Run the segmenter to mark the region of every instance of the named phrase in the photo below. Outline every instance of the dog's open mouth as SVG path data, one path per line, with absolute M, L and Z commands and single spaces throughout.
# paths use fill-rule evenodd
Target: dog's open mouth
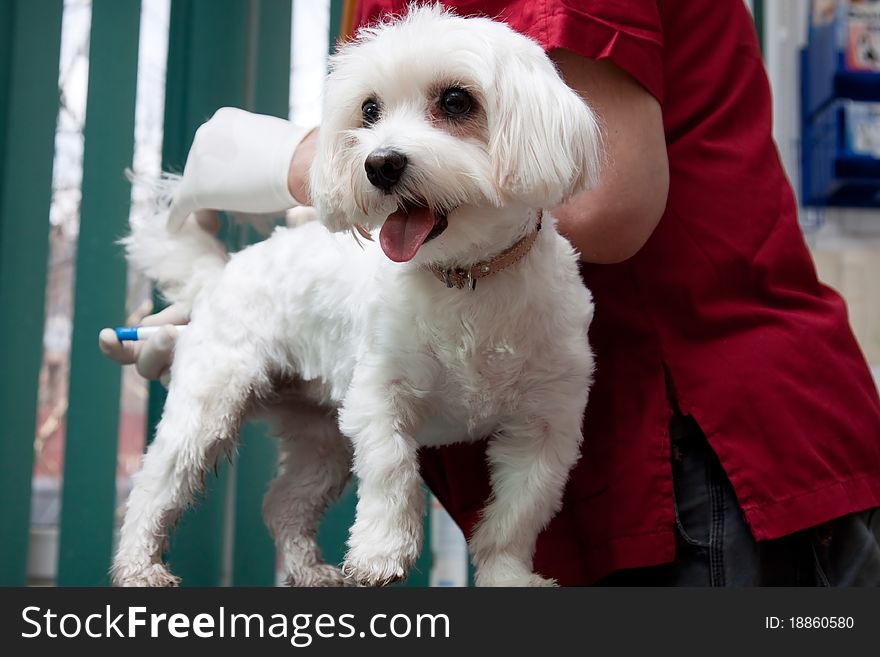
M 396 211 L 387 217 L 380 230 L 379 239 L 380 246 L 388 258 L 395 262 L 407 262 L 414 257 L 423 244 L 440 235 L 447 227 L 447 213 L 436 212 L 425 205 L 406 203 Z

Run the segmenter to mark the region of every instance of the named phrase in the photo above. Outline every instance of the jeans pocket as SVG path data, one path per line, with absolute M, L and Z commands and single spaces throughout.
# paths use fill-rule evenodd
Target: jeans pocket
M 675 505 L 675 522 L 678 533 L 682 540 L 689 545 L 696 547 L 706 548 L 710 546 L 710 542 L 708 538 L 704 539 L 695 538 L 693 535 L 694 531 L 689 532 L 682 520 L 680 512 L 677 503 Z
M 673 502 L 676 528 L 682 540 L 692 546 L 705 548 L 711 546 L 713 518 L 717 511 L 714 507 L 717 498 L 712 493 L 713 479 L 712 462 L 707 458 L 709 450 L 701 434 L 676 441 L 673 445 L 672 470 L 673 474 Z

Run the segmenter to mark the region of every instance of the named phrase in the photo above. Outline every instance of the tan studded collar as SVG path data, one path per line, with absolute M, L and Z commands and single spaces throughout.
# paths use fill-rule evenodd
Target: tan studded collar
M 480 262 L 468 268 L 444 268 L 435 264 L 426 266 L 435 276 L 449 288 L 456 288 L 461 289 L 468 287 L 474 291 L 478 279 L 487 277 L 499 272 L 513 265 L 523 258 L 531 249 L 542 226 L 542 211 L 538 209 L 535 229 L 508 248 L 489 260 Z

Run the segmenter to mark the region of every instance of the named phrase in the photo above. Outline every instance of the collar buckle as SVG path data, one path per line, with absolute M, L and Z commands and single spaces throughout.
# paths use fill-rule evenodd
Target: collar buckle
M 479 263 L 468 268 L 455 268 L 451 267 L 443 268 L 436 265 L 426 265 L 427 269 L 433 272 L 449 290 L 454 287 L 460 289 L 469 288 L 472 292 L 476 287 L 477 278 L 485 277 L 502 270 L 516 263 L 528 253 L 542 227 L 542 212 L 538 210 L 536 225 L 532 233 L 522 238 L 512 246 L 490 260 Z

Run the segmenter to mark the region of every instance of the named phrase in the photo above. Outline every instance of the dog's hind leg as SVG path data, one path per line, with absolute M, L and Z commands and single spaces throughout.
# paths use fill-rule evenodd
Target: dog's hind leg
M 186 506 L 191 503 L 207 472 L 211 470 L 220 454 L 233 449 L 242 419 L 248 410 L 258 386 L 263 385 L 258 357 L 244 348 L 229 349 L 222 341 L 204 340 L 199 327 L 193 325 L 181 338 L 177 346 L 170 387 L 162 418 L 157 428 L 156 437 L 145 455 L 142 468 L 134 477 L 134 487 L 129 497 L 119 543 L 111 570 L 113 584 L 124 586 L 174 586 L 178 580 L 169 572 L 162 559 L 168 535 Z
M 336 414 L 320 407 L 302 404 L 277 406 L 267 409 L 271 433 L 279 438 L 280 460 L 279 472 L 264 499 L 263 515 L 281 556 L 285 575 L 285 584 L 289 586 L 341 586 L 346 583 L 340 568 L 324 563 L 316 542 L 318 524 L 325 510 L 341 493 L 350 477 L 351 465 L 351 448 L 349 442 L 338 432 Z

